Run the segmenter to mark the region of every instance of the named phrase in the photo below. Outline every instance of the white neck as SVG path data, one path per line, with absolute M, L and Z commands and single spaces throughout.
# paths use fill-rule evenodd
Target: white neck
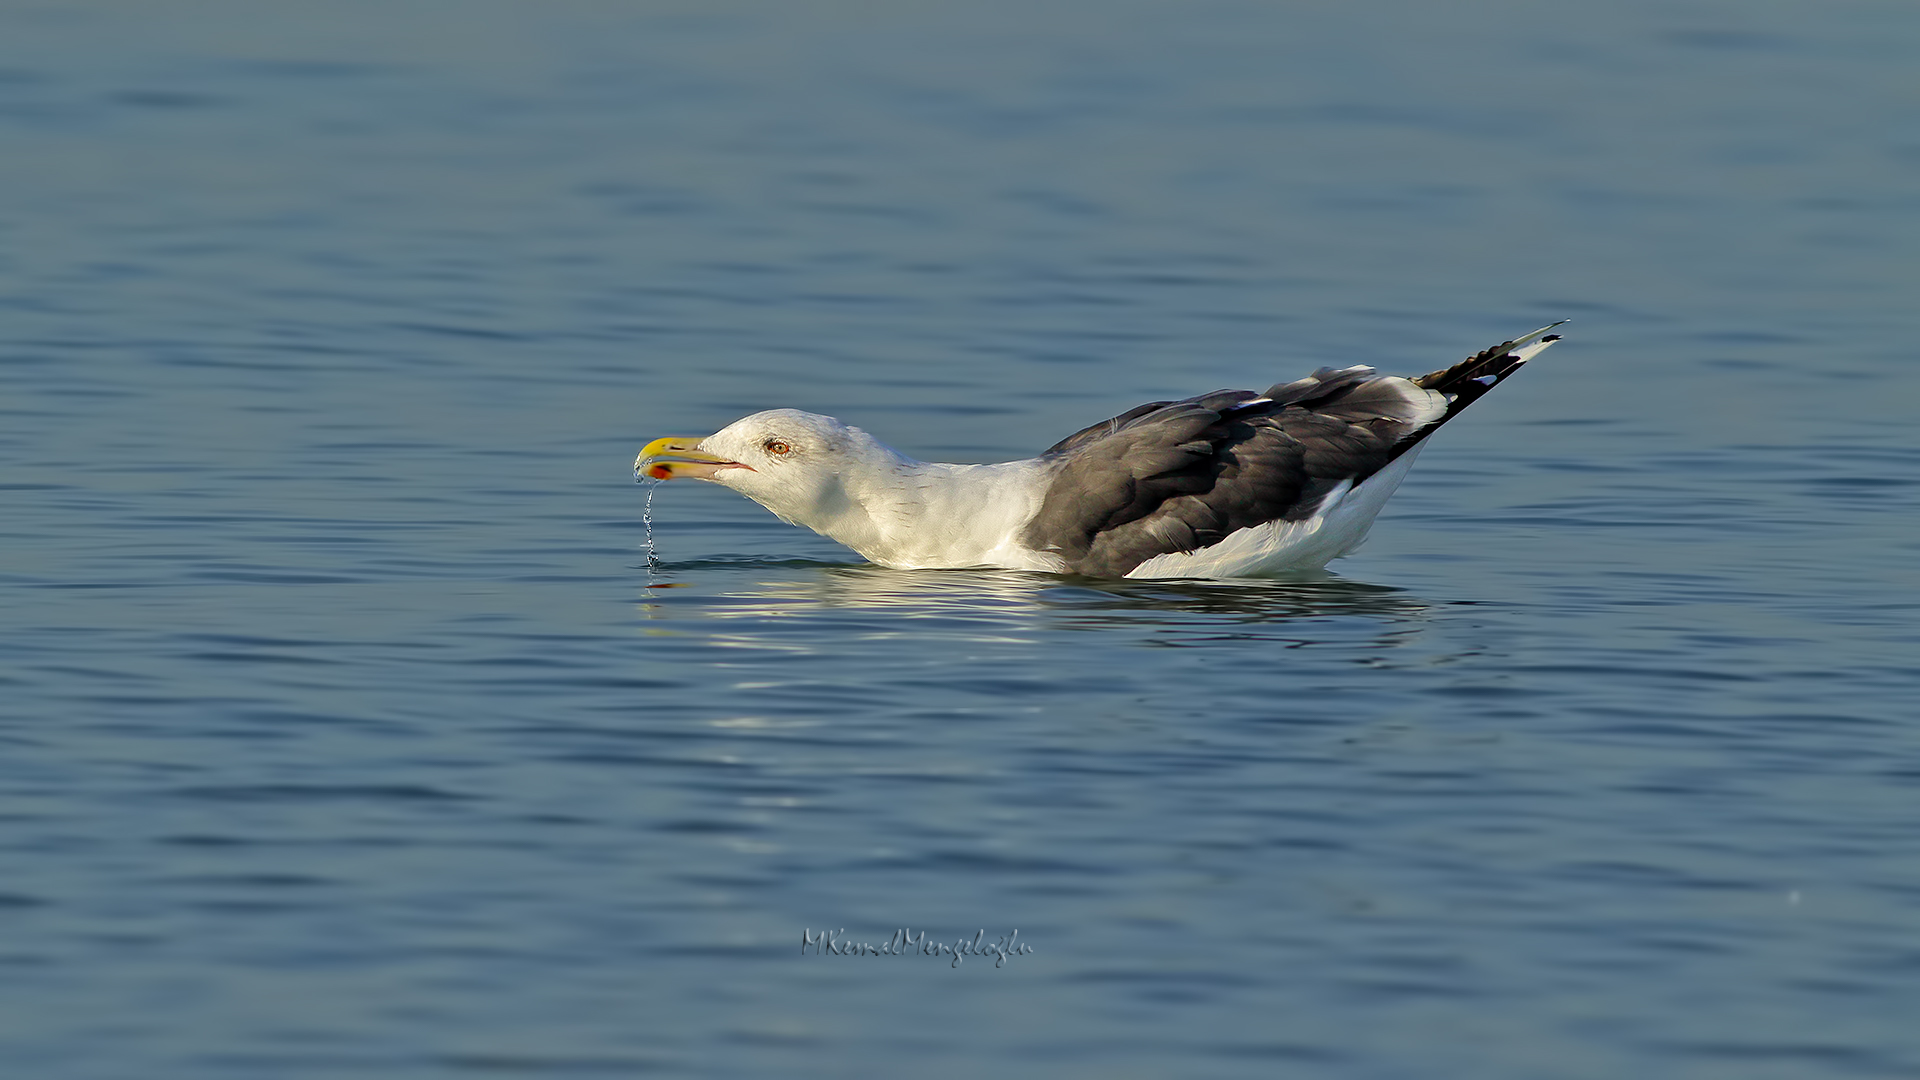
M 987 465 L 962 465 L 913 461 L 896 453 L 888 465 L 841 476 L 844 499 L 801 522 L 883 566 L 904 569 L 1024 566 L 1029 569 L 1058 570 L 1058 559 L 1027 549 L 1017 541 L 1021 528 L 1038 511 L 1048 470 L 1038 459 Z

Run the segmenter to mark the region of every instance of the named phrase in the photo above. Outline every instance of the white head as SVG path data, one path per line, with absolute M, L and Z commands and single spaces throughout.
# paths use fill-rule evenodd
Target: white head
M 723 484 L 758 502 L 784 520 L 809 527 L 837 539 L 850 514 L 862 518 L 862 496 L 876 488 L 908 461 L 862 430 L 834 418 L 790 409 L 779 409 L 752 414 L 705 438 L 662 438 L 647 444 L 635 462 L 636 476 L 657 479 L 694 478 Z

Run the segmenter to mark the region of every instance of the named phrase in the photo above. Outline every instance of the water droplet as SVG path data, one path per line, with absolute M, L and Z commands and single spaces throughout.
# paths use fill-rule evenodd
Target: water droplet
M 645 532 L 646 566 L 649 587 L 651 587 L 653 575 L 660 567 L 660 561 L 657 557 L 651 513 L 651 508 L 655 491 L 661 482 L 660 480 L 648 480 L 646 496 L 643 511 L 643 524 Z

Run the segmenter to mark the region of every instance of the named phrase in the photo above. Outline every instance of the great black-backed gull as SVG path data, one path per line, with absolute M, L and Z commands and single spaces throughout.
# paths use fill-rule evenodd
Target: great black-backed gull
M 1005 568 L 1116 578 L 1230 578 L 1316 569 L 1356 548 L 1414 460 L 1426 437 L 1559 338 L 1554 324 L 1413 379 L 1378 375 L 1369 367 L 1329 368 L 1264 391 L 1224 390 L 1182 400 L 1148 403 L 1071 435 L 1035 458 L 992 465 L 917 462 L 835 418 L 782 408 L 750 415 L 707 437 L 659 438 L 643 448 L 634 465 L 637 479 L 691 478 L 720 483 L 754 500 L 787 522 L 811 528 L 883 566 L 902 569 Z

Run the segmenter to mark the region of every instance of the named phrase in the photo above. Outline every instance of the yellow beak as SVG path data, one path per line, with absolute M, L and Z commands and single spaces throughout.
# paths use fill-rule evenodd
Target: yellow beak
M 738 463 L 706 453 L 697 449 L 702 437 L 665 437 L 649 442 L 641 451 L 634 464 L 637 479 L 649 478 L 659 480 L 682 478 L 713 480 L 716 472 L 723 468 L 743 466 Z

